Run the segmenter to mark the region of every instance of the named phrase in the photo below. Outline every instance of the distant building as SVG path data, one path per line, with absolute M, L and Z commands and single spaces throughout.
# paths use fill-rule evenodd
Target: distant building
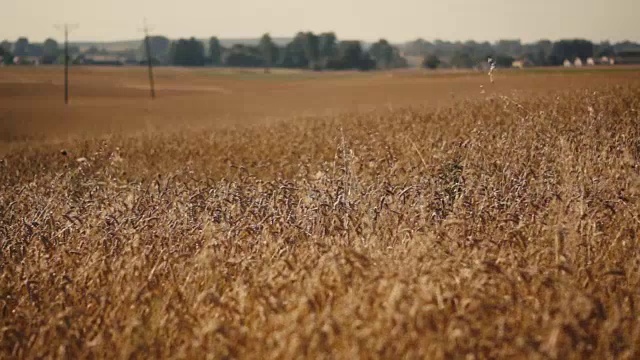
M 40 65 L 41 61 L 41 57 L 37 56 L 15 56 L 13 60 L 13 63 L 17 65 Z
M 82 64 L 89 65 L 105 65 L 120 66 L 125 64 L 126 58 L 118 56 L 112 55 L 101 55 L 85 54 L 79 59 Z
M 530 67 L 535 65 L 533 61 L 532 61 L 527 57 L 522 57 L 524 58 L 516 59 L 516 60 L 512 62 L 512 67 L 515 68 L 519 68 L 521 69 L 526 67 Z

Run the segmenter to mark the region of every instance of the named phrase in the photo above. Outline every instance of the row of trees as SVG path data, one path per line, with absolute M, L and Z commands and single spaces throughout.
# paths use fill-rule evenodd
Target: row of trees
M 565 59 L 572 61 L 578 58 L 584 61 L 590 57 L 613 56 L 626 50 L 640 50 L 640 45 L 632 42 L 622 42 L 614 44 L 603 42 L 596 44 L 590 41 L 581 39 L 561 40 L 554 42 L 547 40 L 541 40 L 534 43 L 524 44 L 519 40 L 501 40 L 495 43 L 470 41 L 464 42 L 452 42 L 436 40 L 432 42 L 419 39 L 405 44 L 403 48 L 405 55 L 416 56 L 421 56 L 425 58 L 424 64 L 428 67 L 439 66 L 441 61 L 447 61 L 449 66 L 462 67 L 471 67 L 480 62 L 485 61 L 490 56 L 497 60 L 497 66 L 510 66 L 515 59 L 523 59 L 535 65 L 542 66 L 552 66 L 561 65 Z
M 41 44 L 36 44 L 30 43 L 26 37 L 21 37 L 13 44 L 12 44 L 5 40 L 0 45 L 0 55 L 3 59 L 4 63 L 10 63 L 13 57 L 19 57 L 32 56 L 41 58 L 42 63 L 49 64 L 55 63 L 61 55 L 61 50 L 56 40 L 50 38 Z
M 407 67 L 406 57 L 412 56 L 424 59 L 422 65 L 429 68 L 445 67 L 470 68 L 486 61 L 488 57 L 494 58 L 500 67 L 510 67 L 514 60 L 523 59 L 537 66 L 560 65 L 566 59 L 573 61 L 577 58 L 584 60 L 590 57 L 613 56 L 624 51 L 640 49 L 640 45 L 632 42 L 609 43 L 603 42 L 597 44 L 581 39 L 556 41 L 543 40 L 525 45 L 519 40 L 501 40 L 495 43 L 470 41 L 462 42 L 435 41 L 431 42 L 420 39 L 396 47 L 383 39 L 367 46 L 358 41 L 339 41 L 335 33 L 300 32 L 287 43 L 276 44 L 268 34 L 263 35 L 257 44 L 236 44 L 226 48 L 217 37 L 211 37 L 206 44 L 194 38 L 173 41 L 163 36 L 153 36 L 149 39 L 154 63 L 162 65 L 197 66 L 265 67 L 304 68 L 317 70 L 328 69 L 383 69 Z M 62 57 L 62 50 L 55 40 L 47 39 L 43 44 L 34 44 L 24 37 L 12 44 L 7 41 L 0 42 L 0 56 L 5 63 L 10 63 L 14 57 L 37 56 L 42 64 L 58 63 Z M 93 47 L 84 51 L 81 55 L 117 55 L 128 59 L 133 63 L 146 60 L 144 48 L 140 45 L 139 49 L 131 49 L 114 53 Z M 70 50 L 71 55 L 80 55 L 80 50 L 73 45 Z
M 240 67 L 263 67 L 306 68 L 315 70 L 330 69 L 356 69 L 367 70 L 375 68 L 387 69 L 407 66 L 406 60 L 400 55 L 400 50 L 385 40 L 381 40 L 372 45 L 367 52 L 359 41 L 339 41 L 334 33 L 315 34 L 311 32 L 299 32 L 290 42 L 283 46 L 278 46 L 268 34 L 263 35 L 257 45 L 237 44 L 227 48 L 223 46 L 217 37 L 210 38 L 206 47 L 202 42 L 194 38 L 180 40 L 172 42 L 166 37 L 155 36 L 149 39 L 153 57 L 153 61 L 160 64 L 169 64 L 183 66 L 201 66 L 206 65 Z

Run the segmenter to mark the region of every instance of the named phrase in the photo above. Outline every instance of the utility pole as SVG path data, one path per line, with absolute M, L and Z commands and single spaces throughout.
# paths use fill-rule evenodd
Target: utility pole
M 65 105 L 67 105 L 69 100 L 68 76 L 69 72 L 69 58 L 70 60 L 69 54 L 68 35 L 70 31 L 75 30 L 79 25 L 62 24 L 64 25 L 56 25 L 55 27 L 60 30 L 64 30 L 65 42 L 65 56 L 64 79 L 64 83 L 65 90 L 64 97 Z
M 149 31 L 153 30 L 147 25 L 146 19 L 144 19 L 144 25 L 142 30 L 145 35 L 144 43 L 145 41 L 145 47 L 147 59 L 148 69 L 148 73 L 150 88 L 150 94 L 152 99 L 155 99 L 155 91 L 153 71 L 152 57 L 150 45 Z

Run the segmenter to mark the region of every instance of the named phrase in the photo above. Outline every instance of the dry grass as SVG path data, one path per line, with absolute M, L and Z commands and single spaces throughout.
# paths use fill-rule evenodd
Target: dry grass
M 638 358 L 640 354 L 640 243 L 640 83 L 630 80 L 624 85 L 594 90 L 571 90 L 555 96 L 493 96 L 444 107 L 385 110 L 221 128 L 211 131 L 180 130 L 169 133 L 147 133 L 51 143 L 13 145 L 0 167 L 0 357 L 119 358 L 558 358 Z

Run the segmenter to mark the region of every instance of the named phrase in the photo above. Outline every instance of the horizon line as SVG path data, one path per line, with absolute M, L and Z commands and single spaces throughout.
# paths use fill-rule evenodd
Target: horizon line
M 502 41 L 519 41 L 524 44 L 530 44 L 542 41 L 549 41 L 554 42 L 564 40 L 588 40 L 595 44 L 604 42 L 617 43 L 627 42 L 640 43 L 640 38 L 639 40 L 627 38 L 620 40 L 603 39 L 597 40 L 591 39 L 587 37 L 571 36 L 556 38 L 541 38 L 534 40 L 525 40 L 515 37 L 507 37 L 494 40 L 480 40 L 469 38 L 464 40 L 458 39 L 453 40 L 442 38 L 429 38 L 419 36 L 409 40 L 394 41 L 384 37 L 380 37 L 376 40 L 347 37 L 340 37 L 337 32 L 333 32 L 339 41 L 349 40 L 353 40 L 365 42 L 375 42 L 384 39 L 394 44 L 404 44 L 419 40 L 423 40 L 427 42 L 443 41 L 452 43 L 473 41 L 477 43 L 488 43 L 493 44 Z M 199 40 L 206 40 L 212 37 L 216 37 L 221 40 L 259 40 L 262 35 L 252 36 L 218 36 L 214 35 L 201 37 L 199 36 L 183 36 L 173 37 L 161 34 L 153 34 L 150 36 L 162 36 L 172 40 L 195 38 Z M 133 38 L 114 40 L 107 40 L 69 39 L 69 43 L 118 43 L 125 42 L 142 41 L 144 37 L 131 37 Z M 273 39 L 294 39 L 297 33 L 293 35 L 273 35 L 267 32 Z M 34 41 L 32 43 L 42 43 L 47 39 L 58 39 L 55 37 L 50 36 L 42 40 Z M 16 42 L 15 41 L 5 38 L 2 41 Z M 318 35 L 323 33 L 313 33 Z M 299 31 L 303 33 L 308 31 Z M 19 36 L 28 38 L 28 36 Z

